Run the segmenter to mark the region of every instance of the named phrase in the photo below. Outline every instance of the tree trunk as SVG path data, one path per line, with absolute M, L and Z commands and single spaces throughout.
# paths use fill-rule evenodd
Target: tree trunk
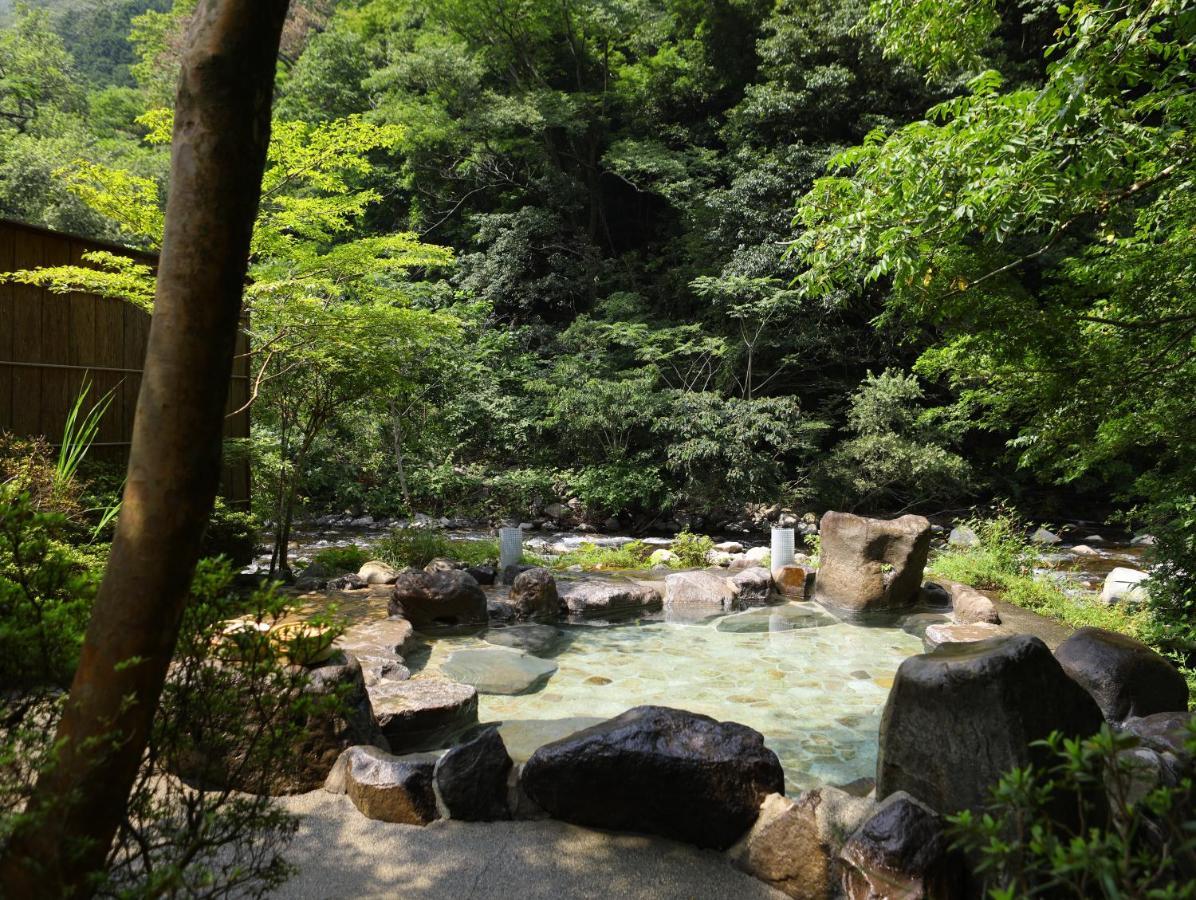
M 57 737 L 61 747 L 56 765 L 38 780 L 29 809 L 36 814 L 30 825 L 11 840 L 0 863 L 0 882 L 6 895 L 25 898 L 86 896 L 93 890 L 88 877 L 102 868 L 125 810 L 178 634 L 180 621 L 220 474 L 221 433 L 252 232 L 267 149 L 276 55 L 288 0 L 201 0 L 190 28 L 178 86 L 172 152 L 171 180 L 152 320 L 119 523 Z

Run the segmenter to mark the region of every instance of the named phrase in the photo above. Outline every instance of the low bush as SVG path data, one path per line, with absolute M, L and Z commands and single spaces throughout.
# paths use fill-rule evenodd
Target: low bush
M 341 547 L 334 546 L 324 548 L 314 555 L 312 562 L 320 566 L 327 572 L 333 575 L 351 572 L 356 573 L 366 561 L 370 558 L 365 549 L 353 544 Z
M 260 532 L 260 523 L 250 510 L 233 509 L 221 498 L 217 498 L 202 543 L 201 556 L 208 558 L 224 557 L 235 567 L 239 569 L 249 564 L 255 558 Z
M 400 568 L 408 566 L 422 568 L 434 559 L 445 558 L 460 561 L 470 565 L 496 564 L 499 558 L 499 542 L 493 539 L 466 540 L 449 538 L 444 532 L 433 529 L 419 528 L 399 528 L 372 544 L 371 549 L 374 557 Z
M 564 569 L 573 566 L 579 566 L 587 570 L 632 570 L 648 568 L 648 558 L 656 548 L 640 541 L 633 541 L 617 547 L 599 546 L 588 542 L 582 543 L 579 547 L 552 560 L 553 568 Z
M 673 567 L 688 568 L 706 567 L 708 555 L 713 549 L 713 540 L 708 536 L 694 534 L 686 529 L 676 535 L 670 548 L 675 556 Z
M 989 897 L 999 900 L 1036 896 L 1091 898 L 1196 898 L 1196 812 L 1191 771 L 1186 773 L 1173 785 L 1143 783 L 1147 774 L 1130 752 L 1139 744 L 1135 737 L 1103 727 L 1100 733 L 1083 741 L 1065 740 L 1057 733 L 1038 744 L 1052 752 L 1056 764 L 1045 771 L 1029 767 L 1008 772 L 993 789 L 991 803 L 980 816 L 966 811 L 949 818 L 956 846 L 973 856 Z M 1189 750 L 1196 753 L 1196 724 L 1190 725 Z M 1061 803 L 1073 808 L 1076 815 L 1061 817 L 1058 813 Z

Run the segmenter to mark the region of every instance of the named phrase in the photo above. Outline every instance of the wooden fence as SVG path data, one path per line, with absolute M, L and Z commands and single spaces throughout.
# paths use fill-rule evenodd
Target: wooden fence
M 150 323 L 150 315 L 126 302 L 82 293 L 56 294 L 26 285 L 0 284 L 0 429 L 23 435 L 42 435 L 51 443 L 60 442 L 66 418 L 84 382 L 91 379 L 93 401 L 112 390 L 112 401 L 100 425 L 91 456 L 123 462 L 127 457 Z M 152 255 L 0 218 L 0 273 L 44 266 L 81 263 L 82 254 L 92 250 L 110 250 L 152 265 L 158 260 Z M 249 397 L 249 370 L 246 335 L 239 337 L 226 412 L 241 409 Z M 221 492 L 230 502 L 243 503 L 249 500 L 250 474 L 248 459 L 225 464 Z M 225 419 L 225 437 L 249 437 L 249 412 L 245 410 Z

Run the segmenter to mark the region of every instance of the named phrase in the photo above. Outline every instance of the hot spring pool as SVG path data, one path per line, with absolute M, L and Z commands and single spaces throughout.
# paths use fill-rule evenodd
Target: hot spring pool
M 750 726 L 762 733 L 784 767 L 789 793 L 820 783 L 843 783 L 875 774 L 879 719 L 898 665 L 908 656 L 923 652 L 922 640 L 896 623 L 870 627 L 839 621 L 811 603 L 789 603 L 693 624 L 655 621 L 616 625 L 558 625 L 562 637 L 554 650 L 540 653 L 559 667 L 541 688 L 521 695 L 479 694 L 479 720 L 498 724 L 515 759 L 523 759 L 539 744 L 642 704 L 671 706 Z M 481 635 L 436 637 L 419 656 L 423 674 L 437 674 L 454 651 L 496 647 Z

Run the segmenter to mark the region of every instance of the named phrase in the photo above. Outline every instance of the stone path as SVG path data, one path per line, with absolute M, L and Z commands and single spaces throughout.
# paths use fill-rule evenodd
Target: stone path
M 301 869 L 273 895 L 281 900 L 325 900 L 329 898 L 400 898 L 410 900 L 572 900 L 587 898 L 650 900 L 786 900 L 785 896 L 732 867 L 724 855 L 659 838 L 599 832 L 549 820 L 481 824 L 443 821 L 424 827 L 381 823 L 361 816 L 346 797 L 319 791 L 279 798 L 281 806 L 303 816 L 298 833 L 287 854 Z

